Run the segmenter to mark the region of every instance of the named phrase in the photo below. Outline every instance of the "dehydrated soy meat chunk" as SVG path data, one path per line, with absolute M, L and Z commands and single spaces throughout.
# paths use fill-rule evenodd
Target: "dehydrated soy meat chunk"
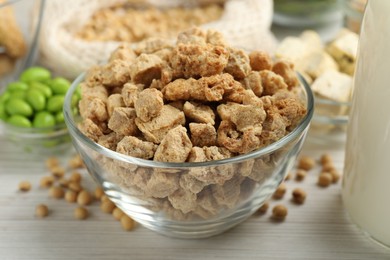
M 205 45 L 193 44 L 178 44 L 174 49 L 171 56 L 170 61 L 170 65 L 173 69 L 173 78 L 196 78 L 220 74 L 224 69 L 228 63 L 229 53 L 226 48 L 209 44 Z
M 142 54 L 137 57 L 133 63 L 132 62 L 129 71 L 132 82 L 136 84 L 142 84 L 146 86 L 149 86 L 153 79 L 160 79 L 161 77 L 162 69 L 164 65 L 163 60 L 159 56 L 151 54 Z
M 149 159 L 153 158 L 155 152 L 158 146 L 151 142 L 143 141 L 136 137 L 132 136 L 126 136 L 118 143 L 116 151 L 123 154 L 139 158 L 145 159 Z
M 118 107 L 114 108 L 113 112 L 108 122 L 108 127 L 115 132 L 123 136 L 134 135 L 138 132 L 138 128 L 135 124 L 136 112 L 134 108 L 122 107 Z
M 205 146 L 212 146 L 216 145 L 217 141 L 217 134 L 215 128 L 211 124 L 197 123 L 190 123 L 189 126 L 190 131 L 191 135 L 191 141 L 194 146 L 204 147 Z
M 145 122 L 137 118 L 136 118 L 135 122 L 140 131 L 142 132 L 146 140 L 156 143 L 160 143 L 170 129 L 172 129 L 179 125 L 185 125 L 185 117 L 183 112 L 169 105 L 164 105 L 159 115 L 151 120 L 147 122 Z
M 186 128 L 182 126 L 178 126 L 168 131 L 166 135 L 162 140 L 155 153 L 154 160 L 164 162 L 185 162 L 192 148 L 192 144 L 187 134 Z
M 164 105 L 162 93 L 159 90 L 151 88 L 149 88 L 141 91 L 138 95 L 138 97 L 134 104 L 135 110 L 138 118 L 145 122 L 149 121 L 153 118 L 159 115 Z

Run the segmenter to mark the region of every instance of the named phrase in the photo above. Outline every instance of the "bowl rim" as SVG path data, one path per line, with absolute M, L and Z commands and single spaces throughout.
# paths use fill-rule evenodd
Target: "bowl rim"
M 86 75 L 86 72 L 83 72 L 73 81 L 66 94 L 63 109 L 64 119 L 73 140 L 81 141 L 86 146 L 96 152 L 110 158 L 143 167 L 166 168 L 176 168 L 174 169 L 201 167 L 206 167 L 222 165 L 226 164 L 237 163 L 262 156 L 270 153 L 281 148 L 286 144 L 293 140 L 307 129 L 308 129 L 314 112 L 314 97 L 311 88 L 304 78 L 298 73 L 296 73 L 303 87 L 306 98 L 307 112 L 305 116 L 294 130 L 289 133 L 277 141 L 269 145 L 251 152 L 225 159 L 202 162 L 182 162 L 178 163 L 174 162 L 161 162 L 133 157 L 113 151 L 93 141 L 86 136 L 79 130 L 74 121 L 73 113 L 71 111 L 71 98 L 74 92 Z
M 7 132 L 11 132 L 13 135 L 18 136 L 22 138 L 43 138 L 54 137 L 64 135 L 68 133 L 68 130 L 66 125 L 65 122 L 57 124 L 51 127 L 44 127 L 40 128 L 34 127 L 21 127 L 12 125 L 0 119 L 0 130 L 1 128 L 4 135 Z

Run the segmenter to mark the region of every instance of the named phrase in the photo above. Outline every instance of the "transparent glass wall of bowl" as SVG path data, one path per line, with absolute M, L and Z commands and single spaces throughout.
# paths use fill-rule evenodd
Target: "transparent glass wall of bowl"
M 357 33 L 361 32 L 360 31 L 361 24 L 363 17 L 364 10 L 367 3 L 367 0 L 345 0 L 344 3 L 345 21 L 345 26 L 349 29 Z
M 342 20 L 343 16 L 342 3 L 343 0 L 274 0 L 274 12 L 273 21 L 275 25 L 290 27 L 313 27 L 322 26 L 335 23 Z
M 15 65 L 12 71 L 0 77 L 0 93 L 3 91 L 7 83 L 11 82 L 17 79 L 22 71 L 26 68 L 34 64 L 37 58 L 38 38 L 40 31 L 41 24 L 44 10 L 45 0 L 9 0 L 6 2 L 0 3 L 0 8 L 7 8 L 12 7 L 16 22 L 22 33 L 28 49 L 26 54 L 21 58 L 17 60 Z M 0 55 L 5 52 L 5 49 L 0 45 Z
M 73 84 L 66 97 L 64 108 L 65 120 L 72 138 L 74 146 L 83 159 L 89 172 L 97 182 L 101 184 L 110 199 L 127 214 L 146 227 L 157 232 L 168 236 L 186 238 L 198 238 L 207 237 L 221 233 L 242 222 L 254 213 L 274 192 L 294 163 L 304 141 L 313 113 L 313 96 L 309 86 L 305 83 L 301 90 L 303 100 L 307 105 L 308 113 L 302 121 L 294 130 L 278 141 L 263 148 L 250 153 L 233 157 L 228 159 L 197 163 L 165 163 L 131 157 L 110 150 L 94 142 L 81 133 L 77 127 L 81 118 L 72 114 L 71 96 L 77 85 L 84 77 L 80 76 Z M 179 196 L 173 196 L 177 191 Z

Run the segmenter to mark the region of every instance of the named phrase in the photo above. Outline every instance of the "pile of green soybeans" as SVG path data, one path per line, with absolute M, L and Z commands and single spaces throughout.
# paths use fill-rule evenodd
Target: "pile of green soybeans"
M 62 109 L 66 93 L 71 84 L 67 79 L 60 77 L 52 78 L 50 71 L 41 67 L 29 67 L 20 74 L 19 80 L 8 84 L 5 90 L 0 96 L 0 119 L 7 123 L 18 127 L 31 128 L 43 128 L 52 127 L 64 123 L 64 118 Z M 80 95 L 75 95 L 71 102 L 78 102 Z

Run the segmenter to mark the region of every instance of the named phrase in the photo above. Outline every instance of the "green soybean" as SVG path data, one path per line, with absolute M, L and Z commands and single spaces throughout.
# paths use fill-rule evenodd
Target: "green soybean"
M 26 100 L 32 107 L 35 111 L 41 111 L 45 109 L 46 103 L 46 98 L 44 94 L 40 91 L 36 89 L 31 89 L 27 92 L 26 96 Z
M 20 81 L 28 83 L 34 81 L 43 81 L 49 79 L 50 79 L 51 75 L 50 71 L 44 68 L 40 67 L 31 67 L 25 70 L 24 70 L 20 76 Z
M 23 82 L 12 82 L 7 85 L 7 91 L 12 92 L 17 90 L 20 91 L 25 91 L 29 88 L 28 84 L 27 84 Z
M 71 102 L 71 106 L 74 107 L 78 105 L 79 100 L 80 100 L 78 96 L 74 94 L 72 97 Z
M 9 98 L 10 99 L 20 99 L 24 100 L 26 96 L 26 91 L 18 90 L 14 90 L 16 91 L 11 92 Z
M 75 92 L 76 96 L 77 95 L 80 100 L 81 98 L 82 93 L 80 92 L 82 92 L 81 88 L 81 84 L 80 84 L 76 87 Z
M 52 80 L 51 79 L 50 86 L 54 94 L 60 94 L 65 95 L 71 84 L 67 79 L 61 77 L 57 77 Z
M 3 103 L 8 100 L 11 94 L 10 93 L 6 91 L 7 92 L 2 93 L 0 96 L 0 102 Z
M 15 126 L 24 127 L 28 128 L 31 127 L 31 122 L 26 117 L 19 115 L 13 115 L 9 117 L 7 121 L 8 123 L 13 125 Z
M 58 112 L 55 116 L 56 122 L 59 123 L 64 123 L 64 115 L 62 111 Z
M 53 93 L 50 87 L 40 82 L 31 82 L 30 85 L 30 89 L 36 89 L 42 92 L 45 96 L 47 98 L 51 97 L 53 94 Z
M 37 128 L 51 127 L 55 125 L 56 123 L 55 117 L 50 113 L 45 111 L 37 112 L 33 120 L 33 126 Z
M 50 97 L 48 100 L 46 110 L 53 113 L 61 111 L 63 106 L 64 100 L 65 97 L 62 95 L 57 95 Z
M 73 107 L 72 110 L 73 116 L 77 116 L 79 113 L 79 111 L 77 107 Z
M 25 101 L 21 99 L 11 98 L 13 99 L 9 99 L 5 104 L 6 112 L 10 115 L 19 115 L 28 117 L 32 115 L 33 114 L 33 110 L 31 106 Z
M 0 119 L 5 121 L 6 120 L 8 116 L 5 110 L 5 104 L 2 102 L 0 102 Z

